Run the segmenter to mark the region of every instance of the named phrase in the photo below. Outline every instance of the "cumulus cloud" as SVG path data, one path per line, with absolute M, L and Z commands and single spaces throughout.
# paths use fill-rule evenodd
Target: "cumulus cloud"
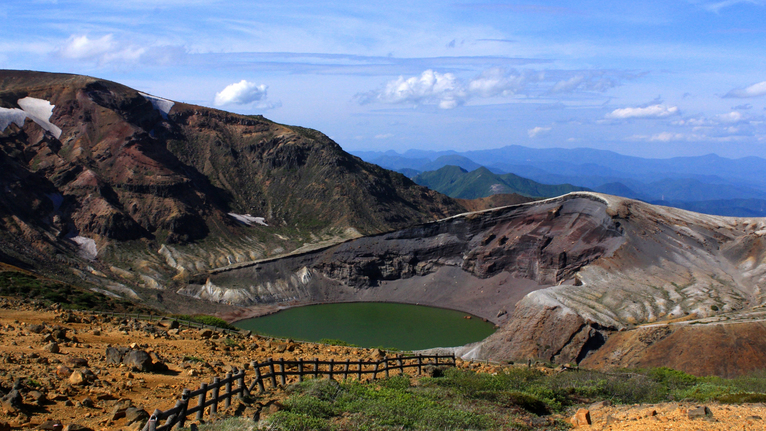
M 71 36 L 62 48 L 58 51 L 62 57 L 70 59 L 88 59 L 104 55 L 115 49 L 115 43 L 111 34 L 109 34 L 97 39 L 90 39 L 87 35 Z
M 734 89 L 730 91 L 722 97 L 729 98 L 748 98 L 757 97 L 761 96 L 766 95 L 766 80 L 749 86 L 744 88 Z
M 531 72 L 520 73 L 514 70 L 508 71 L 501 68 L 493 68 L 485 71 L 475 78 L 467 82 L 461 80 L 451 73 L 441 73 L 430 69 L 423 72 L 418 76 L 406 78 L 402 76 L 385 84 L 381 89 L 365 93 L 356 94 L 355 99 L 361 104 L 373 103 L 406 104 L 420 105 L 425 104 L 435 104 L 444 109 L 451 109 L 464 104 L 470 99 L 512 96 L 525 88 L 528 83 L 539 79 L 535 73 Z
M 216 106 L 231 105 L 244 105 L 264 100 L 267 96 L 267 86 L 263 84 L 259 85 L 243 80 L 242 81 L 228 85 L 220 92 L 216 93 L 214 102 Z
M 428 69 L 419 76 L 407 78 L 401 76 L 397 79 L 390 81 L 380 90 L 358 95 L 356 96 L 361 104 L 375 102 L 398 104 L 410 104 L 437 103 L 441 109 L 451 109 L 465 102 L 466 96 L 465 90 L 456 76 L 450 73 L 441 73 Z
M 669 106 L 662 104 L 657 104 L 644 107 L 630 107 L 617 109 L 606 115 L 607 118 L 616 119 L 641 118 L 662 118 L 676 115 L 680 113 L 677 106 Z
M 735 123 L 740 121 L 743 120 L 743 116 L 740 112 L 734 111 L 733 111 L 726 114 L 722 114 L 715 117 L 723 123 Z
M 528 129 L 528 135 L 530 138 L 534 138 L 538 136 L 539 135 L 544 134 L 548 132 L 553 129 L 550 127 L 542 127 L 538 126 L 531 129 Z

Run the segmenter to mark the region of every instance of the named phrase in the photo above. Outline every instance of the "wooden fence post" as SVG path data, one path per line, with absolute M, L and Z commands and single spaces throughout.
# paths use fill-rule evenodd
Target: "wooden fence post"
M 315 379 L 318 378 L 319 370 L 319 359 L 315 357 L 314 360 L 314 377 Z
M 198 397 L 198 404 L 197 404 L 200 408 L 196 415 L 196 420 L 202 420 L 204 413 L 204 406 L 206 399 L 207 387 L 207 383 L 202 382 L 200 386 L 201 393 Z
M 248 395 L 247 388 L 244 380 L 245 374 L 244 370 L 240 370 L 237 378 L 238 386 L 240 390 L 238 397 L 240 400 L 244 400 Z
M 280 381 L 282 386 L 286 386 L 286 371 L 284 362 L 284 358 L 280 358 L 279 363 L 280 361 Z
M 344 375 L 343 379 L 344 381 L 347 380 L 348 376 L 350 360 L 348 359 L 346 359 L 344 370 Z
M 373 372 L 372 379 L 373 381 L 377 379 L 377 375 L 379 367 L 380 361 L 376 361 L 378 362 L 375 362 L 375 366 Z
M 397 354 L 397 360 L 398 366 L 400 370 L 400 375 L 404 374 L 404 372 L 402 356 L 401 354 Z
M 211 398 L 213 402 L 210 407 L 210 412 L 211 416 L 217 414 L 217 406 L 219 401 L 218 396 L 219 398 L 219 391 L 220 381 L 219 377 L 215 377 L 213 381 L 214 388 L 212 389 Z
M 276 388 L 277 386 L 276 375 L 275 371 L 273 358 L 272 358 L 268 360 L 269 371 L 271 375 L 272 388 Z
M 189 389 L 184 389 L 182 393 L 181 402 L 181 410 L 178 417 L 178 427 L 183 428 L 185 423 L 186 417 L 186 412 L 188 408 L 189 396 Z
M 299 382 L 302 382 L 303 380 L 303 360 L 302 358 L 298 358 L 298 376 Z
M 358 361 L 358 368 L 357 377 L 357 381 L 361 382 L 362 376 L 362 371 L 363 363 L 360 359 L 360 361 Z
M 328 372 L 328 379 L 332 380 L 333 378 L 334 360 L 335 359 L 330 359 L 329 367 Z
M 232 374 L 233 373 L 229 372 L 226 375 L 226 380 L 225 378 L 226 383 L 225 385 L 226 393 L 224 394 L 225 400 L 225 408 L 229 408 L 231 404 L 231 396 L 232 386 L 231 382 L 232 378 Z
M 420 355 L 418 355 L 418 375 L 421 375 L 422 373 L 422 356 Z
M 260 365 L 252 365 L 255 369 L 255 377 L 259 392 L 265 392 L 265 389 L 261 375 L 260 369 Z

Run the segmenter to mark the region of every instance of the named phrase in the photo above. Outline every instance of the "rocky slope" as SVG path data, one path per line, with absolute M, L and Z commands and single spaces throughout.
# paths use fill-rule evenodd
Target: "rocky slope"
M 273 310 L 273 304 L 291 305 L 317 302 L 369 300 L 418 303 L 459 309 L 479 315 L 500 325 L 499 330 L 480 344 L 460 351 L 466 357 L 512 360 L 532 358 L 563 363 L 584 361 L 600 368 L 670 364 L 690 372 L 731 375 L 766 367 L 766 346 L 761 343 L 766 308 L 764 248 L 765 221 L 707 216 L 594 193 L 574 193 L 560 198 L 466 214 L 394 232 L 356 239 L 328 248 L 285 258 L 222 269 L 195 279 L 182 293 L 213 300 L 254 306 L 253 310 Z M 677 333 L 676 341 L 659 348 L 649 348 L 666 335 L 640 335 L 646 324 L 658 325 L 663 333 Z M 714 355 L 679 355 L 679 350 L 707 350 L 704 345 L 721 347 Z M 744 355 L 735 367 L 729 363 L 728 354 Z
M 462 208 L 452 200 L 415 184 L 405 177 L 364 162 L 348 154 L 326 136 L 313 130 L 276 124 L 260 116 L 246 116 L 175 102 L 141 93 L 120 84 L 83 76 L 17 71 L 0 71 L 0 178 L 4 187 L 0 199 L 0 260 L 22 267 L 34 267 L 54 258 L 93 280 L 119 280 L 123 284 L 160 288 L 193 272 L 284 253 L 308 245 L 392 230 L 461 212 Z

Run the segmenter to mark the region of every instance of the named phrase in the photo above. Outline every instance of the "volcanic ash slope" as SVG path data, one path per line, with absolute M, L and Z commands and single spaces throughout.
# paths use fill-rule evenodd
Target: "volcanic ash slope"
M 694 321 L 694 328 L 739 322 L 750 326 L 736 336 L 748 338 L 751 328 L 758 328 L 759 310 L 763 303 L 765 220 L 708 216 L 595 193 L 574 193 L 555 199 L 466 214 L 389 233 L 365 237 L 317 251 L 209 274 L 183 290 L 185 294 L 246 305 L 285 304 L 295 305 L 317 302 L 366 300 L 417 303 L 465 310 L 500 324 L 500 330 L 477 346 L 463 352 L 466 356 L 499 360 L 539 359 L 563 363 L 591 360 L 599 367 L 642 365 L 652 354 L 653 345 Z M 620 330 L 648 332 L 632 339 L 616 345 L 608 344 Z M 640 325 L 662 323 L 663 330 L 644 328 Z

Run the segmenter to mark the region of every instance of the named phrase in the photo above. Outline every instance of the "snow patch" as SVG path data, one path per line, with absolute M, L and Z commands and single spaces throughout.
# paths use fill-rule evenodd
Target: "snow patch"
M 263 217 L 255 217 L 248 214 L 244 214 L 244 215 L 232 213 L 227 214 L 232 217 L 238 221 L 248 226 L 253 226 L 251 225 L 256 224 L 264 226 L 268 226 L 268 225 Z
M 84 258 L 90 260 L 95 260 L 97 256 L 97 249 L 95 240 L 86 237 L 81 236 L 77 236 L 70 239 L 77 244 L 80 248 L 79 255 Z
M 62 130 L 58 127 L 49 122 L 52 115 L 55 105 L 52 105 L 49 101 L 30 97 L 26 97 L 17 101 L 18 105 L 27 113 L 28 117 L 44 129 L 49 132 L 57 139 L 61 136 Z
M 27 117 L 50 133 L 57 139 L 61 136 L 62 130 L 49 121 L 55 106 L 46 100 L 28 97 L 17 100 L 18 105 L 23 109 L 11 108 L 13 109 L 4 108 L 0 108 L 0 132 L 4 131 L 11 123 L 15 123 L 22 128 Z
M 5 108 L 0 107 L 0 132 L 4 131 L 10 124 L 15 123 L 18 127 L 23 127 L 25 119 L 27 118 L 27 114 L 23 110 L 15 108 L 11 109 Z
M 170 100 L 151 95 L 141 92 L 138 93 L 149 101 L 155 109 L 159 111 L 164 119 L 167 119 L 169 113 L 175 102 Z

